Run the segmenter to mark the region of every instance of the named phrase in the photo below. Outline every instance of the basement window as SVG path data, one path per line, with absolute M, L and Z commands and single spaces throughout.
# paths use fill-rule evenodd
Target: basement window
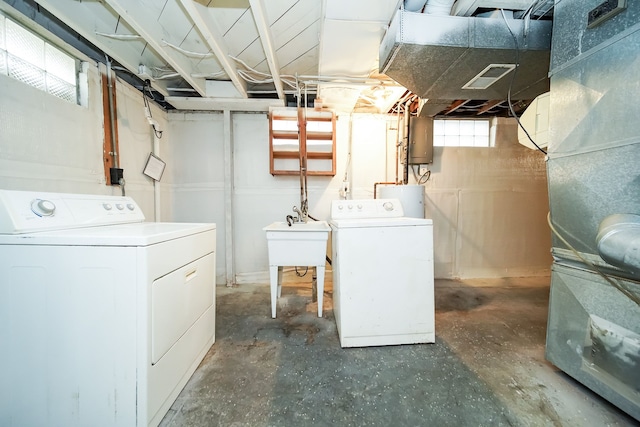
M 15 79 L 72 103 L 78 103 L 77 86 L 77 73 L 78 61 L 69 55 L 7 17 L 0 15 L 0 74 L 7 75 Z
M 438 120 L 434 120 L 434 146 L 447 147 L 490 147 L 490 121 L 485 119 L 463 119 L 459 120 L 449 119 L 442 119 Z

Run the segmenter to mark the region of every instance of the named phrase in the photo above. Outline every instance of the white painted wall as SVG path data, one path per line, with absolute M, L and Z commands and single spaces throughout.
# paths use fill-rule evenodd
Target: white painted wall
M 544 161 L 540 155 L 517 144 L 515 123 L 501 118 L 496 148 L 436 148 L 431 180 L 425 184 L 427 216 L 434 219 L 435 239 L 435 269 L 437 277 L 500 277 L 548 273 L 550 237 L 544 220 L 548 209 Z M 233 247 L 233 265 L 237 282 L 267 281 L 267 248 L 262 228 L 274 221 L 283 221 L 300 202 L 299 177 L 269 175 L 267 113 L 231 113 L 231 142 L 233 153 L 233 245 L 226 241 L 224 190 L 226 186 L 223 114 L 212 112 L 165 112 L 152 104 L 152 113 L 163 131 L 159 154 L 168 164 L 160 186 L 162 221 L 216 222 L 218 233 L 217 260 L 219 285 L 226 282 L 226 247 Z M 97 65 L 86 66 L 88 106 L 73 105 L 0 74 L 0 188 L 96 194 L 120 194 L 120 188 L 105 185 L 102 164 L 103 139 L 102 98 Z M 369 114 L 340 115 L 337 121 L 337 172 L 335 177 L 308 177 L 310 214 L 321 220 L 329 219 L 330 201 L 337 198 L 345 175 L 350 184 L 350 198 L 372 198 L 374 182 L 395 181 L 396 118 Z M 125 169 L 126 190 L 140 205 L 148 220 L 154 220 L 154 200 L 153 181 L 141 173 L 153 144 L 153 134 L 144 115 L 142 96 L 138 90 L 117 81 L 117 109 L 121 167 Z
M 517 143 L 517 125 L 514 119 L 497 119 L 496 147 L 486 148 L 435 148 L 431 179 L 425 185 L 426 196 L 425 203 L 426 216 L 434 219 L 435 263 L 435 277 L 456 277 L 467 278 L 548 275 L 552 260 L 550 254 L 551 241 L 546 219 L 548 204 L 546 170 L 544 156 Z
M 252 281 L 268 282 L 268 258 L 264 227 L 275 221 L 284 221 L 286 216 L 293 213 L 292 206 L 300 206 L 300 182 L 298 176 L 272 176 L 269 172 L 269 127 L 266 113 L 231 113 L 234 173 L 233 178 L 233 259 L 237 283 Z M 224 170 L 224 122 L 222 114 L 213 112 L 184 113 L 171 111 L 169 118 L 171 132 L 173 136 L 171 150 L 172 164 L 168 165 L 168 172 L 172 178 L 173 206 L 171 210 L 175 221 L 215 222 L 217 231 L 217 268 L 218 284 L 224 284 L 226 275 L 225 250 L 228 244 L 225 238 L 226 232 L 224 194 L 225 181 Z M 345 166 L 339 163 L 336 177 L 308 177 L 309 212 L 318 219 L 329 219 L 330 200 L 337 197 Z M 348 119 L 339 119 L 337 123 L 339 133 L 344 134 Z M 338 147 L 338 159 L 345 159 L 346 144 Z
M 436 149 L 432 177 L 425 186 L 427 216 L 434 219 L 436 277 L 501 277 L 542 274 L 548 274 L 550 241 L 545 219 L 548 208 L 544 159 L 539 154 L 518 145 L 514 121 L 499 119 L 496 147 L 481 149 L 474 148 Z M 300 195 L 299 177 L 292 176 L 271 176 L 269 172 L 268 121 L 266 113 L 232 113 L 233 177 L 233 259 L 237 282 L 268 282 L 268 255 L 263 227 L 274 221 L 283 221 L 294 205 L 299 207 Z M 223 116 L 218 113 L 173 113 L 169 114 L 170 128 L 174 137 L 170 156 L 174 162 L 169 168 L 173 181 L 173 219 L 180 221 L 216 222 L 218 232 L 218 281 L 223 284 L 225 275 L 224 168 Z M 337 172 L 335 177 L 308 177 L 310 214 L 321 220 L 329 219 L 331 200 L 339 198 L 339 191 L 346 172 L 353 198 L 372 198 L 374 182 L 395 181 L 395 150 L 397 118 L 377 115 L 356 114 L 339 116 L 337 123 Z M 410 184 L 415 182 L 411 173 Z
M 0 188 L 22 190 L 94 194 L 121 194 L 120 188 L 105 185 L 103 166 L 103 145 L 104 137 L 100 72 L 95 64 L 86 63 L 88 102 L 86 106 L 75 105 L 41 91 L 7 76 L 0 75 L 0 157 Z M 141 173 L 152 148 L 153 136 L 144 114 L 141 93 L 119 80 L 116 85 L 119 144 L 120 150 L 120 165 L 124 170 L 127 194 L 133 197 L 140 206 L 148 220 L 154 220 L 152 180 Z M 167 127 L 166 113 L 154 105 L 151 112 L 163 128 Z M 163 194 L 165 204 L 170 204 L 171 195 L 165 187 Z M 169 139 L 169 131 L 163 138 Z
M 173 138 L 167 147 L 169 160 L 165 174 L 172 193 L 172 205 L 166 215 L 173 221 L 182 222 L 203 222 L 216 224 L 216 262 L 217 284 L 225 284 L 225 217 L 224 188 L 225 182 L 223 132 L 223 114 L 214 112 L 200 113 L 182 113 L 174 111 L 169 114 L 169 130 Z

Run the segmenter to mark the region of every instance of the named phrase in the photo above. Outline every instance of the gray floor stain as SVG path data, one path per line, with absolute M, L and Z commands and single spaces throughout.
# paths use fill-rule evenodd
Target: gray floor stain
M 486 282 L 436 281 L 436 344 L 428 344 L 341 349 L 332 309 L 330 282 L 325 293 L 324 318 L 317 318 L 309 284 L 286 285 L 278 302 L 278 317 L 270 318 L 269 285 L 243 285 L 234 289 L 218 287 L 216 342 L 161 423 L 162 427 L 187 426 L 529 426 L 635 425 L 633 420 L 558 371 L 544 360 L 544 345 L 548 283 L 542 280 Z

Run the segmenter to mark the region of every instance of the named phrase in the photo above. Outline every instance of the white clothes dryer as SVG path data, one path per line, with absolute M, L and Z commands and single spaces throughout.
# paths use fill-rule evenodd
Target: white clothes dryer
M 215 224 L 147 223 L 138 205 L 129 197 L 29 192 L 0 190 L 0 391 L 0 426 L 90 426 L 157 426 L 215 340 Z
M 332 202 L 330 223 L 332 234 L 333 306 L 341 347 L 354 347 L 425 343 L 433 343 L 435 339 L 433 259 L 433 235 L 431 219 L 404 217 L 400 201 L 396 199 L 363 199 L 359 200 L 337 200 Z

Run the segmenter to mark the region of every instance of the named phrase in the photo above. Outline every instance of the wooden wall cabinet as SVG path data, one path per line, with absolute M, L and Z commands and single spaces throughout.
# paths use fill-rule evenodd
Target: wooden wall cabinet
M 300 175 L 300 159 L 301 153 L 306 153 L 307 161 L 307 176 L 334 176 L 336 172 L 335 159 L 335 113 L 328 111 L 319 111 L 307 109 L 285 108 L 272 110 L 269 115 L 270 147 L 270 174 L 275 175 Z M 301 138 L 307 144 L 301 144 Z

